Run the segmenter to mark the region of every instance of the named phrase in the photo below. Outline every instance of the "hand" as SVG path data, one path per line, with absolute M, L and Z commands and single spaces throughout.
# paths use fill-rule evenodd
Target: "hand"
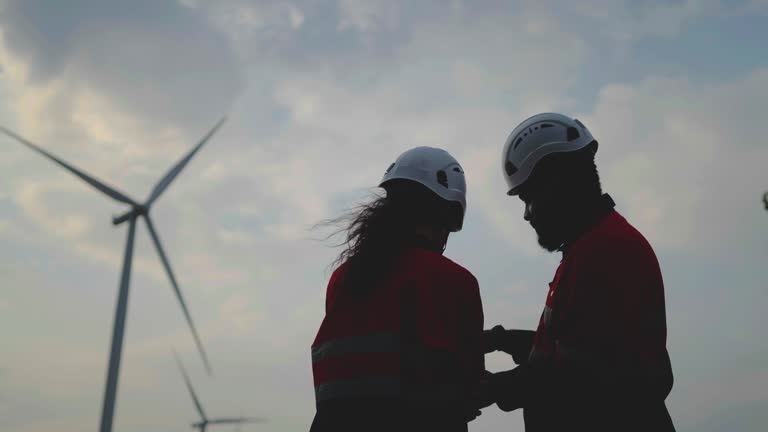
M 530 387 L 525 372 L 527 365 L 522 365 L 511 370 L 495 373 L 487 377 L 490 390 L 495 396 L 494 401 L 499 408 L 503 411 L 509 412 L 523 407 L 523 403 L 530 391 Z
M 503 343 L 500 349 L 513 357 L 514 362 L 517 364 L 521 364 L 526 362 L 534 344 L 535 332 L 528 330 L 506 330 Z
M 528 330 L 508 330 L 498 324 L 491 329 L 483 331 L 483 339 L 482 343 L 485 354 L 496 351 L 502 351 L 512 356 L 515 363 L 520 364 L 526 362 L 534 342 L 535 332 Z
M 464 421 L 468 423 L 472 421 L 481 415 L 482 413 L 479 409 L 471 407 L 465 410 L 465 414 Z
M 492 329 L 483 331 L 482 340 L 483 350 L 484 354 L 490 353 L 501 349 L 504 344 L 505 335 L 506 331 L 502 325 L 496 325 Z
M 496 402 L 491 391 L 490 379 L 493 374 L 485 370 L 483 377 L 470 388 L 470 399 L 472 402 L 474 407 L 478 410 L 485 408 Z

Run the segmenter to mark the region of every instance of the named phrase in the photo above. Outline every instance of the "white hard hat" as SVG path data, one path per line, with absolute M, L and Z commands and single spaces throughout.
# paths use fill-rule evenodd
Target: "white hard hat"
M 590 132 L 580 121 L 558 113 L 543 113 L 532 116 L 521 123 L 509 134 L 504 146 L 502 158 L 502 168 L 509 188 L 508 195 L 516 195 L 518 187 L 526 181 L 539 161 L 544 157 L 552 153 L 577 151 L 596 141 Z
M 458 203 L 461 207 L 461 214 L 457 226 L 453 227 L 453 231 L 459 231 L 462 227 L 464 215 L 466 211 L 466 185 L 464 172 L 457 160 L 446 151 L 438 148 L 422 146 L 405 151 L 389 166 L 380 183 L 379 187 L 384 187 L 391 181 L 398 179 L 414 181 L 426 187 L 444 200 Z

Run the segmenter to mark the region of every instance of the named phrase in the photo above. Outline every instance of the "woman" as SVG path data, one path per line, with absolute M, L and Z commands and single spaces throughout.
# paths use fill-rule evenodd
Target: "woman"
M 336 262 L 338 266 L 329 281 L 326 299 L 326 315 L 311 346 L 317 410 L 310 432 L 348 430 L 371 431 L 435 430 L 448 431 L 466 431 L 468 422 L 479 414 L 468 399 L 470 389 L 485 371 L 482 344 L 483 314 L 477 281 L 470 272 L 443 256 L 449 233 L 461 230 L 466 206 L 466 188 L 463 170 L 457 161 L 445 150 L 418 146 L 402 154 L 387 170 L 379 185 L 387 192 L 340 221 L 347 221 L 345 248 Z

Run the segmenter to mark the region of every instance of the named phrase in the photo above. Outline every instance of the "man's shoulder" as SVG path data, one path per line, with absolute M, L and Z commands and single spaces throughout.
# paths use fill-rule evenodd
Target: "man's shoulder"
M 570 276 L 581 283 L 590 286 L 591 291 L 605 296 L 603 300 L 614 299 L 614 293 L 623 293 L 625 300 L 629 298 L 640 299 L 663 291 L 663 284 L 659 262 L 651 246 L 642 234 L 631 225 L 619 214 L 614 212 L 608 216 L 594 229 L 580 246 L 582 246 L 566 259 Z
M 578 255 L 609 259 L 626 258 L 655 257 L 654 251 L 647 239 L 617 211 L 613 211 L 602 219 L 599 224 L 575 245 L 573 252 Z

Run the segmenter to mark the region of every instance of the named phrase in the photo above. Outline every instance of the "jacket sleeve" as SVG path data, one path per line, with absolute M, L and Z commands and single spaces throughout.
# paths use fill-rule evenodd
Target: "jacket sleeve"
M 478 282 L 474 276 L 467 274 L 463 283 L 459 288 L 460 298 L 458 303 L 459 311 L 459 326 L 458 331 L 459 347 L 459 356 L 462 368 L 466 375 L 465 379 L 473 383 L 483 375 L 485 370 L 485 363 L 482 343 L 483 339 L 484 317 Z
M 414 314 L 416 328 L 420 339 L 426 347 L 432 350 L 450 353 L 456 358 L 464 371 L 474 379 L 479 377 L 484 371 L 484 356 L 482 352 L 483 310 L 477 280 L 468 272 L 464 272 L 447 275 L 435 284 L 426 284 L 418 289 Z
M 481 346 L 483 326 L 482 306 L 476 279 L 468 273 L 446 274 L 411 287 L 403 292 L 404 333 L 416 338 L 407 343 L 403 354 L 401 368 L 408 384 L 405 392 L 406 400 L 412 402 L 423 412 L 434 410 L 444 413 L 450 412 L 470 420 L 474 415 L 468 400 L 469 386 L 477 383 L 484 372 L 484 357 Z

